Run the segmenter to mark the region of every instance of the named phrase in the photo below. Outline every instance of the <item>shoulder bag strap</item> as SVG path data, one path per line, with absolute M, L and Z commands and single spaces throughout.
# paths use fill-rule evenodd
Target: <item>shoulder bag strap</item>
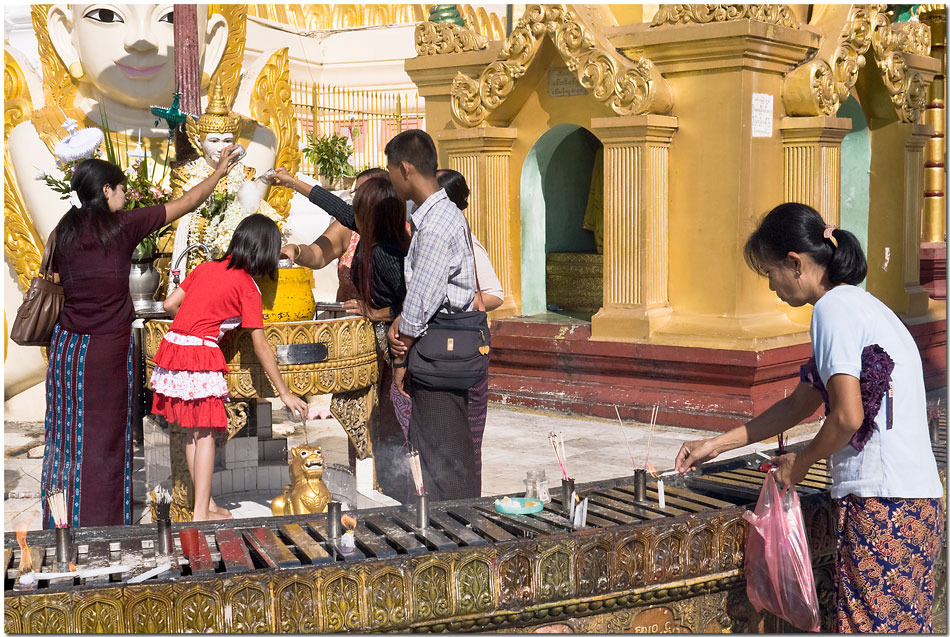
M 46 243 L 43 254 L 38 274 L 43 278 L 50 279 L 52 278 L 48 274 L 49 265 L 52 260 L 55 251 L 56 239 L 56 229 L 54 229 L 50 234 Z
M 472 233 L 466 216 L 465 216 L 464 212 L 460 211 L 466 223 L 467 237 L 473 257 L 473 265 L 476 287 L 475 297 L 478 311 L 485 312 L 485 307 L 477 273 L 477 261 L 475 258 L 473 241 L 472 240 Z

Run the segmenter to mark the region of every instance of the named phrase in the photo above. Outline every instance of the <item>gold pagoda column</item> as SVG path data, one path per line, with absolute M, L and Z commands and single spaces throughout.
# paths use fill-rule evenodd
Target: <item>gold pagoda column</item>
M 925 113 L 925 123 L 933 127 L 933 132 L 925 147 L 924 204 L 921 228 L 921 241 L 927 243 L 946 243 L 946 195 L 945 191 L 946 175 L 945 159 L 946 155 L 946 109 L 945 105 L 946 47 L 946 5 L 922 5 L 918 14 L 920 21 L 929 26 L 931 30 L 931 46 L 930 55 L 941 62 L 940 69 L 929 88 L 929 98 Z
M 591 129 L 604 144 L 604 211 L 603 306 L 591 319 L 591 340 L 622 341 L 647 338 L 668 319 L 671 311 L 668 292 L 669 268 L 668 246 L 669 242 L 669 147 L 677 126 L 677 117 L 650 114 L 636 116 L 597 118 L 591 119 Z
M 928 293 L 920 284 L 920 221 L 923 202 L 924 169 L 923 150 L 933 130 L 927 125 L 895 122 L 875 129 L 873 121 L 868 123 L 871 131 L 871 170 L 868 248 L 868 262 L 869 272 L 867 289 L 904 318 L 922 317 L 928 313 L 929 305 Z M 902 147 L 904 152 L 894 152 Z
M 840 225 L 841 143 L 851 128 L 851 119 L 845 118 L 815 116 L 811 117 L 783 117 L 779 127 L 782 138 L 784 153 L 784 199 L 809 205 L 817 210 L 829 224 Z
M 468 207 L 465 212 L 473 233 L 486 248 L 492 265 L 505 292 L 504 304 L 492 313 L 493 318 L 517 315 L 520 309 L 515 302 L 514 282 L 520 274 L 512 247 L 520 242 L 520 227 L 511 220 L 510 165 L 512 147 L 517 137 L 517 128 L 481 127 L 440 131 L 437 135 L 441 151 L 449 155 L 449 167 L 463 174 L 471 191 Z

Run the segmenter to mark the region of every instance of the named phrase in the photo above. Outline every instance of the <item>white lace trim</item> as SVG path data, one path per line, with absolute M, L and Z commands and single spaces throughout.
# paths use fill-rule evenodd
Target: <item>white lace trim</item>
M 155 392 L 171 397 L 189 400 L 211 397 L 227 398 L 228 394 L 228 388 L 224 375 L 220 372 L 207 372 L 171 370 L 156 366 L 151 377 L 151 383 Z

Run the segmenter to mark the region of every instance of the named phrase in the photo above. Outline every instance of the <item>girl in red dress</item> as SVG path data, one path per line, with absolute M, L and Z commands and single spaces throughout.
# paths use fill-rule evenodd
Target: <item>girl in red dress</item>
M 252 277 L 268 275 L 275 280 L 280 256 L 280 233 L 276 224 L 264 215 L 256 214 L 246 218 L 237 226 L 224 258 L 199 265 L 164 302 L 165 310 L 175 318 L 155 357 L 155 367 L 151 380 L 155 391 L 152 412 L 191 430 L 191 436 L 186 443 L 186 458 L 193 481 L 195 496 L 194 521 L 230 518 L 230 513 L 214 506 L 210 492 L 215 450 L 213 432 L 227 429 L 227 416 L 224 404 L 228 394 L 224 373 L 229 371 L 218 343 L 226 332 L 239 326 L 250 330 L 255 353 L 291 415 L 303 418 L 308 406 L 302 399 L 291 393 L 279 374 L 276 359 L 264 334 L 261 292 Z

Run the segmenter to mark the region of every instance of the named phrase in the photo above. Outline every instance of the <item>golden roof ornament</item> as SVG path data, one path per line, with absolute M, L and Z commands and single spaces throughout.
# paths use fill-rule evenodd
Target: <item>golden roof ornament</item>
M 223 87 L 219 77 L 214 82 L 206 111 L 197 119 L 197 130 L 199 137 L 211 133 L 237 133 L 241 123 L 241 117 L 230 113 L 228 105 L 225 100 Z

